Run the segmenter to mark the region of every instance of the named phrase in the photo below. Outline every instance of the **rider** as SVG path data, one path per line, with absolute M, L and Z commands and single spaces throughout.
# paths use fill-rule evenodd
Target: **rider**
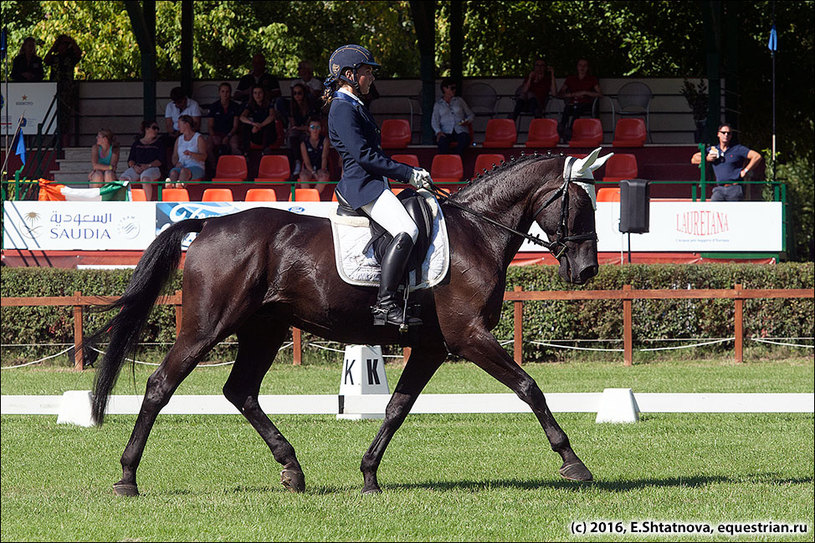
M 422 168 L 416 169 L 388 158 L 381 149 L 380 132 L 374 119 L 362 101 L 375 79 L 373 69 L 379 67 L 369 50 L 358 45 L 349 44 L 337 48 L 329 58 L 324 100 L 330 107 L 328 118 L 328 131 L 331 144 L 338 152 L 342 160 L 343 174 L 336 188 L 339 199 L 364 214 L 387 231 L 393 237 L 381 260 L 381 275 L 377 301 L 372 310 L 375 325 L 420 325 L 421 321 L 411 316 L 405 324 L 397 290 L 404 274 L 410 253 L 418 236 L 418 228 L 400 201 L 390 189 L 388 177 L 408 183 L 419 189 L 431 181 L 430 174 Z

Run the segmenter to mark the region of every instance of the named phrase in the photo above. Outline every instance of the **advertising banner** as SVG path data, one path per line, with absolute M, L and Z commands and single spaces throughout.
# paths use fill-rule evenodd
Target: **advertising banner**
M 144 250 L 155 237 L 155 204 L 148 202 L 65 202 L 5 201 L 4 208 L 3 248 L 8 249 L 49 250 Z
M 267 207 L 327 218 L 337 208 L 333 202 L 67 202 L 7 201 L 4 205 L 4 230 L 3 243 L 5 249 L 54 250 L 144 250 L 161 231 L 175 223 L 188 218 L 203 218 L 225 215 L 256 207 Z M 631 234 L 631 250 L 638 252 L 781 252 L 783 247 L 782 203 L 777 202 L 668 202 L 650 201 L 650 232 L 642 234 Z M 628 235 L 619 232 L 620 204 L 613 202 L 599 202 L 595 216 L 599 252 L 628 251 Z M 520 251 L 541 252 L 543 248 L 525 241 Z M 547 239 L 536 223 L 529 232 Z M 184 249 L 194 239 L 192 234 L 184 243 Z
M 56 82 L 36 82 L 34 83 L 8 83 L 8 92 L 6 96 L 6 84 L 2 85 L 3 98 L 7 106 L 2 108 L 2 134 L 13 134 L 19 120 L 22 114 L 26 121 L 22 129 L 23 133 L 27 135 L 37 134 L 38 124 L 43 122 L 43 132 L 51 135 L 56 128 L 56 121 L 51 123 L 50 130 L 46 132 L 51 117 L 56 115 L 56 104 L 52 107 L 48 120 L 45 116 L 56 93 Z

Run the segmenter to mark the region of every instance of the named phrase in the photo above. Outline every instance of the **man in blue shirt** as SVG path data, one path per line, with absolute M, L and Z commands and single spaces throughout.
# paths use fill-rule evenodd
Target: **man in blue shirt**
M 706 161 L 711 163 L 717 183 L 712 192 L 711 201 L 741 201 L 744 197 L 743 189 L 740 183 L 762 158 L 759 153 L 739 144 L 732 144 L 733 130 L 730 124 L 724 123 L 719 127 L 717 135 L 720 144 L 708 147 L 706 151 Z M 696 152 L 691 159 L 691 164 L 701 164 L 701 152 Z

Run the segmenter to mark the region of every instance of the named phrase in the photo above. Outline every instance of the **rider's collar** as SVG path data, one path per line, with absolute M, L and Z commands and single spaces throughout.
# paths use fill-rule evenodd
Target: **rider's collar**
M 335 96 L 346 100 L 350 98 L 359 104 L 364 105 L 361 99 L 357 96 L 350 90 L 346 87 L 341 87 L 336 91 Z

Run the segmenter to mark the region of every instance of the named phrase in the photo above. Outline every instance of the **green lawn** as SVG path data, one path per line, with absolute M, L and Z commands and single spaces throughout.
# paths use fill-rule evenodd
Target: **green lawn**
M 1 443 L 2 541 L 68 540 L 73 541 L 137 540 L 152 541 L 224 540 L 369 541 L 462 540 L 486 541 L 595 540 L 678 540 L 689 536 L 571 535 L 573 522 L 658 520 L 710 523 L 766 521 L 806 524 L 808 533 L 783 539 L 810 542 L 815 524 L 814 484 L 815 426 L 812 414 L 643 414 L 639 423 L 627 425 L 594 424 L 594 414 L 560 413 L 557 417 L 577 452 L 596 476 L 593 484 L 572 484 L 558 477 L 559 458 L 550 449 L 541 428 L 531 414 L 451 415 L 411 415 L 390 444 L 379 473 L 382 495 L 362 496 L 359 463 L 380 422 L 338 420 L 332 416 L 274 416 L 274 421 L 296 449 L 306 475 L 307 492 L 301 496 L 287 493 L 279 483 L 279 466 L 255 432 L 240 415 L 209 416 L 161 415 L 151 433 L 139 472 L 140 498 L 114 498 L 111 485 L 122 475 L 118 460 L 134 425 L 134 415 L 110 415 L 101 429 L 57 425 L 55 416 L 3 416 Z M 532 364 L 525 366 L 546 392 L 600 391 L 606 387 L 631 387 L 636 392 L 813 392 L 813 363 L 811 358 L 738 365 L 728 362 L 662 362 L 625 367 L 607 363 Z M 263 394 L 337 393 L 341 369 L 336 365 L 275 366 L 264 381 Z M 94 373 L 27 368 L 2 371 L 2 394 L 58 394 L 65 390 L 90 388 Z M 506 392 L 503 387 L 471 364 L 445 364 L 430 383 L 427 393 Z M 229 368 L 197 368 L 178 392 L 184 394 L 219 393 Z M 124 370 L 115 394 L 134 393 L 129 369 Z M 705 539 L 778 541 L 777 535 L 731 537 L 723 535 Z M 152 368 L 136 367 L 136 388 L 141 391 Z M 386 365 L 391 389 L 402 369 L 399 364 Z

